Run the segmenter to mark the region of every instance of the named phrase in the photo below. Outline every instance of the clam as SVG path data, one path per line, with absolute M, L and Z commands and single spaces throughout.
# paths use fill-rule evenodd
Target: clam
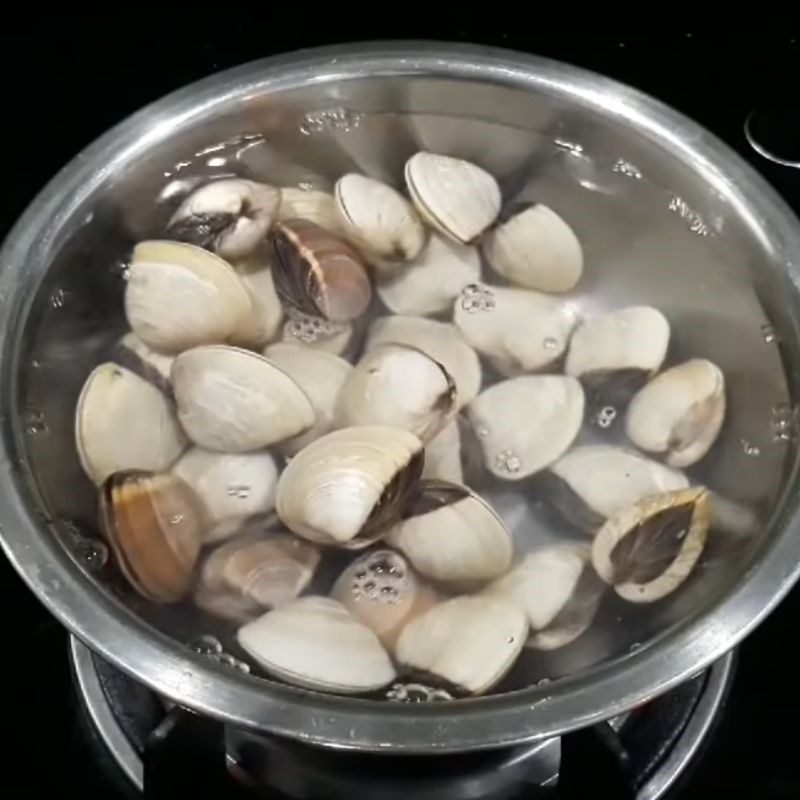
M 160 352 L 175 353 L 197 345 L 226 342 L 252 317 L 252 303 L 247 289 L 231 266 L 214 254 L 189 244 L 165 241 L 145 241 L 135 247 L 125 291 L 125 314 L 135 335 L 148 346 Z
M 268 512 L 274 509 L 278 472 L 273 456 L 267 451 L 244 453 L 219 453 L 196 447 L 189 449 L 178 461 L 172 471 L 192 488 L 205 509 L 207 518 L 211 524 L 204 536 L 204 544 L 214 541 L 222 532 L 215 524 L 230 518 L 240 518 Z
M 168 469 L 186 447 L 187 441 L 177 419 L 171 402 L 159 389 L 127 369 L 107 361 L 95 368 L 85 381 L 77 403 L 75 423 L 76 446 L 82 467 L 92 481 L 99 486 L 112 473 L 129 469 L 160 471 Z
M 443 366 L 419 349 L 397 344 L 384 344 L 368 351 L 351 372 L 339 393 L 336 416 L 338 427 L 362 425 L 382 425 L 401 428 L 412 432 L 425 442 L 433 437 L 447 422 L 455 412 L 456 393 L 454 381 Z
M 459 484 L 464 482 L 464 475 L 461 452 L 461 432 L 458 419 L 452 419 L 445 425 L 443 429 L 426 444 L 425 453 L 425 462 L 421 478 L 426 479 L 436 479 Z
M 166 473 L 129 470 L 112 474 L 102 485 L 100 497 L 100 514 L 103 531 L 113 550 L 120 569 L 134 588 L 145 597 L 157 603 L 177 602 L 185 595 L 190 586 L 193 569 L 200 549 L 202 532 L 205 522 L 200 504 L 191 489 L 179 477 Z
M 624 402 L 654 373 L 661 367 L 667 352 L 670 335 L 670 324 L 659 310 L 646 306 L 636 306 L 613 311 L 599 317 L 587 320 L 577 327 L 571 339 L 565 365 L 566 374 L 580 378 L 596 404 L 607 404 L 611 406 Z
M 511 375 L 543 369 L 559 358 L 567 348 L 570 335 L 578 320 L 576 312 L 568 303 L 531 290 L 471 284 L 465 287 L 455 303 L 453 320 L 470 346 L 488 358 L 498 371 L 506 375 Z
M 361 315 L 367 308 L 371 299 L 371 283 L 359 255 L 345 239 L 308 220 L 294 219 L 276 223 L 272 233 L 272 241 L 276 258 L 274 273 L 275 284 L 279 295 L 286 304 L 304 313 L 323 317 L 333 322 L 347 322 Z
M 444 155 L 430 153 L 422 151 L 411 157 L 405 165 L 405 180 L 411 199 L 422 217 L 434 228 L 457 242 L 468 243 L 478 238 L 495 220 L 499 213 L 501 205 L 501 194 L 497 182 L 492 175 L 473 163 Z
M 626 432 L 631 441 L 641 449 L 662 456 L 667 464 L 676 467 L 688 467 L 703 457 L 712 446 L 718 435 L 724 419 L 726 403 L 724 374 L 716 365 L 706 359 L 692 359 L 669 369 L 656 376 L 635 395 L 628 409 L 626 420 Z
M 271 270 L 262 268 L 256 271 L 240 274 L 240 278 L 250 296 L 252 309 L 251 314 L 245 319 L 231 338 L 237 343 L 249 347 L 260 348 L 276 338 L 283 319 L 283 310 L 276 291 Z
M 625 448 L 600 444 L 575 447 L 550 466 L 551 477 L 549 497 L 568 519 L 581 528 L 595 532 L 605 520 L 627 507 L 649 496 L 687 488 L 690 483 L 683 473 Z
M 245 179 L 231 178 L 213 181 L 192 192 L 182 203 L 172 217 L 166 231 L 167 237 L 196 245 L 215 252 L 227 259 L 245 256 L 255 249 L 264 239 L 276 215 L 280 201 L 280 192 L 274 187 Z
M 499 382 L 482 392 L 468 407 L 468 416 L 482 447 L 485 465 L 495 476 L 508 480 L 521 480 L 547 467 L 563 455 L 574 441 L 582 424 L 584 408 L 584 395 L 579 382 L 572 377 L 556 375 L 523 376 Z
M 336 202 L 332 194 L 323 191 L 293 187 L 283 187 L 281 191 L 281 199 L 277 218 L 281 222 L 298 218 L 308 220 L 334 233 L 342 234 L 341 223 L 337 208 Z
M 203 563 L 195 593 L 195 602 L 201 607 L 216 615 L 240 621 L 255 617 L 264 610 L 282 605 L 298 597 L 311 581 L 320 559 L 319 551 L 312 545 L 288 533 L 262 530 L 247 533 L 225 543 L 211 552 Z
M 368 351 L 386 343 L 392 343 L 417 348 L 442 365 L 455 382 L 457 395 L 457 406 L 460 408 L 472 401 L 479 391 L 482 377 L 480 364 L 477 354 L 466 342 L 456 327 L 452 324 L 411 316 L 389 316 L 377 319 L 371 324 L 365 349 Z
M 309 596 L 300 598 L 279 607 L 240 628 L 237 633 L 238 642 L 268 673 L 297 686 L 340 694 L 358 694 L 379 689 L 395 679 L 395 671 L 388 655 L 373 632 L 353 617 L 342 604 L 328 598 Z
M 160 353 L 149 347 L 133 333 L 129 332 L 121 337 L 114 348 L 113 357 L 116 362 L 152 383 L 163 391 L 167 392 L 171 391 L 169 379 L 173 356 Z
M 501 519 L 481 497 L 465 487 L 438 481 L 427 481 L 420 485 L 412 503 L 403 513 L 403 518 L 387 534 L 385 542 L 403 553 L 419 573 L 433 580 L 462 588 L 492 580 L 505 573 L 511 565 L 513 553 L 511 534 Z
M 291 438 L 309 429 L 315 422 L 314 412 L 308 397 L 287 374 L 260 355 L 244 350 L 227 346 L 206 346 L 188 350 L 176 358 L 171 371 L 171 376 L 181 424 L 191 440 L 205 449 L 234 453 L 260 449 Z
M 527 616 L 514 604 L 500 598 L 480 595 L 458 597 L 439 604 L 411 621 L 400 634 L 395 651 L 396 658 L 403 665 L 438 678 L 458 691 L 479 695 L 489 690 L 501 680 L 511 667 L 522 649 L 528 632 Z
M 434 314 L 448 310 L 464 287 L 480 280 L 480 256 L 475 246 L 456 243 L 437 233 L 433 233 L 424 249 L 416 259 L 377 285 L 377 291 L 383 303 L 395 314 L 420 315 Z
M 278 481 L 277 508 L 279 517 L 288 528 L 302 537 L 324 544 L 333 544 L 352 549 L 364 547 L 379 538 L 396 518 L 422 468 L 424 456 L 421 441 L 412 433 L 399 429 L 380 426 L 362 426 L 334 431 L 313 442 L 292 458 Z
M 597 533 L 592 546 L 592 563 L 597 574 L 607 583 L 613 586 L 617 594 L 630 602 L 645 603 L 656 601 L 671 593 L 686 580 L 703 551 L 710 523 L 710 506 L 708 491 L 700 487 L 663 493 L 645 498 L 625 508 L 607 520 Z
M 399 192 L 389 185 L 365 176 L 350 172 L 337 181 L 334 194 L 338 212 L 345 234 L 358 248 L 369 262 L 381 271 L 392 272 L 404 263 L 418 256 L 426 241 L 426 231 L 415 209 Z
M 276 343 L 264 349 L 264 356 L 284 371 L 307 395 L 315 414 L 315 422 L 311 428 L 299 436 L 281 444 L 282 451 L 293 456 L 305 446 L 334 428 L 335 410 L 338 397 L 353 368 L 347 361 L 330 352 L 290 344 Z
M 352 562 L 336 581 L 331 594 L 332 598 L 342 603 L 357 620 L 371 629 L 388 649 L 392 649 L 401 630 L 409 621 L 433 606 L 437 599 L 436 593 L 419 579 L 403 556 L 391 550 L 384 549 L 368 552 Z
M 580 278 L 583 270 L 583 252 L 579 241 L 570 226 L 553 210 L 542 204 L 532 204 L 518 210 L 488 234 L 483 245 L 485 255 L 495 271 L 517 286 L 547 292 L 564 292 L 573 288 Z
M 282 330 L 281 342 L 298 345 L 328 352 L 341 356 L 348 351 L 353 337 L 353 325 L 349 323 L 334 323 L 317 316 L 307 315 L 292 309 Z

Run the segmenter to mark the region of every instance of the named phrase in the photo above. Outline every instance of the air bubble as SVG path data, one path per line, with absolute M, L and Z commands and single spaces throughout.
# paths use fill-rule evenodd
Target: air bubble
M 777 342 L 778 338 L 775 329 L 770 323 L 766 323 L 760 326 L 761 333 L 763 340 L 766 344 L 772 344 Z
M 558 347 L 558 340 L 552 337 L 546 337 L 543 342 L 544 349 L 553 350 Z
M 249 497 L 251 489 L 249 485 L 235 485 L 227 487 L 227 496 L 237 499 L 245 500 Z
M 615 407 L 611 406 L 603 406 L 597 413 L 594 418 L 594 423 L 599 427 L 605 429 L 609 428 L 613 423 L 617 416 L 617 411 Z
M 544 677 L 535 683 L 537 687 L 542 687 L 547 685 L 551 683 L 553 679 L 546 677 Z
M 796 436 L 798 425 L 798 418 L 797 409 L 788 403 L 778 403 L 772 408 L 771 425 L 774 441 L 790 441 Z
M 179 525 L 183 522 L 185 518 L 184 514 L 179 513 L 172 516 L 169 520 L 169 524 L 174 526 Z
M 635 642 L 630 645 L 629 650 L 630 653 L 634 653 L 642 649 L 643 645 L 639 642 Z
M 752 457 L 756 457 L 760 456 L 761 452 L 760 447 L 756 445 L 751 443 L 745 439 L 741 439 L 741 445 L 743 453 L 747 456 Z
M 496 305 L 494 294 L 491 290 L 479 284 L 469 284 L 462 289 L 460 304 L 461 308 L 468 314 L 472 314 L 486 312 L 493 310 Z
M 23 428 L 26 434 L 31 435 L 37 435 L 47 432 L 48 428 L 43 412 L 33 409 L 29 409 L 23 413 L 22 418 L 23 424 Z
M 500 471 L 512 474 L 520 471 L 522 464 L 521 459 L 511 450 L 504 450 L 495 457 L 495 467 Z
M 50 295 L 50 304 L 53 309 L 62 309 L 67 303 L 68 294 L 66 290 L 62 288 L 58 288 Z
M 202 655 L 217 655 L 223 653 L 223 648 L 221 643 L 216 637 L 206 634 L 199 637 L 190 644 L 191 649 L 195 652 Z

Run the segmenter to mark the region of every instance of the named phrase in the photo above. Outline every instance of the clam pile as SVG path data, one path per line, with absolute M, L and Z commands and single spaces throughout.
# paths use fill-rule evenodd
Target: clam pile
M 710 492 L 684 472 L 711 449 L 725 419 L 725 376 L 702 356 L 667 367 L 671 324 L 657 308 L 636 305 L 583 319 L 570 295 L 585 270 L 583 248 L 569 223 L 547 205 L 505 203 L 495 177 L 473 163 L 422 151 L 408 160 L 401 188 L 353 173 L 340 177 L 330 193 L 229 178 L 212 181 L 185 197 L 156 237 L 134 246 L 123 305 L 130 330 L 86 379 L 74 416 L 77 450 L 85 473 L 98 489 L 101 525 L 122 576 L 153 604 L 190 603 L 225 622 L 244 653 L 269 676 L 309 689 L 345 694 L 384 692 L 397 680 L 426 685 L 435 698 L 483 694 L 499 684 L 520 656 L 567 646 L 591 628 L 605 599 L 647 604 L 667 597 L 691 576 L 711 529 Z M 513 487 L 525 501 L 547 498 L 562 519 L 562 541 L 544 547 L 528 541 L 486 499 L 495 486 Z M 611 423 L 614 416 L 626 442 L 586 438 L 589 416 Z M 388 697 L 409 694 L 394 687 Z

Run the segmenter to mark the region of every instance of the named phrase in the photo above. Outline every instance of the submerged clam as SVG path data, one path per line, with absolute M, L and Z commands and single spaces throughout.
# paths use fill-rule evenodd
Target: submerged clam
M 125 313 L 132 330 L 140 340 L 153 349 L 167 353 L 176 353 L 194 346 L 228 341 L 252 316 L 252 303 L 248 291 L 232 267 L 216 255 L 189 244 L 169 241 L 145 241 L 135 246 L 125 290 Z
M 311 316 L 295 310 L 291 310 L 282 331 L 281 341 L 288 344 L 295 344 L 311 349 L 329 352 L 340 356 L 346 353 L 350 348 L 354 330 L 352 323 L 334 323 L 317 316 Z
M 421 581 L 403 556 L 391 550 L 376 550 L 365 554 L 352 562 L 336 581 L 331 594 L 332 598 L 342 603 L 355 618 L 375 632 L 385 646 L 392 648 L 402 628 L 410 621 L 434 605 L 438 598 L 435 592 Z
M 77 403 L 75 423 L 76 446 L 82 467 L 92 481 L 99 486 L 111 473 L 131 469 L 161 471 L 169 468 L 187 446 L 187 440 L 178 422 L 171 402 L 158 388 L 129 370 L 111 362 L 106 362 L 95 368 L 85 381 Z
M 468 243 L 474 240 L 495 221 L 501 206 L 501 193 L 496 180 L 492 175 L 475 164 L 459 159 L 423 151 L 416 154 L 409 159 L 405 167 L 405 180 L 411 199 L 422 217 L 437 230 L 460 243 Z
M 171 373 L 173 387 L 178 408 L 178 416 L 185 431 L 194 442 L 204 448 L 224 452 L 241 452 L 260 449 L 296 436 L 314 425 L 314 411 L 306 394 L 287 374 L 260 355 L 241 349 L 225 346 L 207 346 L 186 351 L 175 359 Z
M 703 551 L 710 524 L 710 508 L 708 491 L 701 487 L 678 490 L 648 497 L 624 509 L 608 519 L 597 533 L 592 546 L 592 562 L 596 573 L 622 597 L 630 602 L 645 603 L 656 601 L 668 595 L 686 580 Z
M 341 429 L 328 434 L 313 442 L 293 457 L 278 480 L 277 509 L 279 517 L 288 528 L 303 537 L 324 544 L 333 544 L 354 549 L 366 546 L 380 537 L 396 518 L 422 468 L 424 453 L 421 441 L 413 434 L 405 430 L 380 426 L 365 426 Z
M 365 349 L 369 351 L 383 344 L 392 343 L 417 348 L 442 365 L 455 383 L 457 396 L 457 406 L 460 408 L 472 401 L 479 391 L 482 377 L 480 364 L 477 354 L 466 342 L 456 327 L 451 324 L 413 316 L 389 316 L 377 319 L 371 324 Z
M 390 659 L 377 637 L 369 628 L 355 619 L 342 604 L 328 598 L 309 596 L 297 599 L 268 612 L 260 618 L 241 627 L 237 633 L 238 642 L 268 673 L 297 686 L 340 694 L 358 694 L 379 689 L 394 679 L 395 672 Z
M 190 586 L 193 569 L 200 549 L 202 532 L 205 522 L 200 504 L 191 489 L 179 478 L 171 474 L 130 470 L 114 473 L 103 483 L 100 496 L 100 514 L 103 531 L 113 550 L 120 569 L 134 588 L 145 597 L 157 603 L 177 602 L 185 595 Z
M 722 426 L 726 408 L 724 375 L 716 365 L 706 359 L 692 359 L 669 369 L 655 377 L 636 394 L 628 409 L 626 420 L 626 433 L 633 443 L 643 450 L 663 456 L 667 464 L 677 467 L 688 467 L 703 457 L 714 443 Z
M 563 301 L 531 290 L 471 284 L 466 287 L 455 303 L 453 320 L 470 345 L 489 359 L 496 369 L 506 375 L 511 375 L 538 370 L 546 367 L 559 358 L 567 348 L 570 335 L 578 320 L 577 315 L 573 308 Z
M 404 263 L 417 257 L 425 244 L 426 231 L 413 206 L 394 188 L 384 183 L 362 175 L 351 173 L 343 176 L 337 181 L 334 194 L 337 208 L 344 232 L 363 254 L 366 259 L 380 270 L 391 272 Z
M 271 235 L 276 259 L 274 274 L 276 289 L 284 302 L 302 312 L 323 317 L 334 322 L 347 322 L 361 315 L 367 308 L 371 299 L 371 286 L 369 278 L 359 255 L 346 240 L 311 221 L 300 219 L 293 219 L 277 223 Z
M 231 338 L 235 342 L 245 346 L 258 348 L 275 339 L 283 319 L 283 310 L 275 288 L 272 272 L 269 268 L 240 274 L 240 278 L 250 296 L 252 309 L 251 314 L 245 319 Z
M 461 587 L 467 587 L 496 578 L 506 572 L 511 565 L 513 550 L 511 534 L 495 511 L 479 496 L 465 487 L 440 481 L 427 481 L 420 485 L 410 506 L 404 512 L 403 517 L 386 536 L 386 542 L 404 553 L 416 570 L 432 580 Z
M 522 649 L 528 630 L 526 615 L 514 604 L 500 598 L 480 595 L 458 597 L 438 604 L 406 625 L 399 637 L 395 651 L 396 658 L 401 664 L 441 680 L 458 691 L 479 695 L 489 690 L 501 680 L 511 667 Z
M 166 231 L 167 237 L 186 242 L 211 250 L 226 258 L 238 258 L 249 254 L 263 241 L 277 212 L 280 201 L 280 192 L 275 187 L 243 179 L 233 178 L 213 181 L 192 192 L 182 203 L 172 217 Z
M 583 421 L 584 395 L 580 383 L 572 377 L 555 375 L 519 376 L 497 383 L 482 392 L 468 407 L 468 416 L 482 447 L 485 465 L 495 476 L 508 480 L 521 480 L 547 467 L 565 453 L 576 437 Z
M 335 200 L 332 194 L 323 191 L 293 187 L 282 187 L 281 192 L 281 199 L 277 219 L 281 222 L 298 218 L 308 220 L 334 233 L 341 234 L 341 224 Z
M 421 478 L 426 479 L 435 479 L 460 484 L 464 482 L 464 474 L 461 449 L 461 431 L 458 418 L 449 421 L 440 432 L 426 444 L 425 453 L 425 463 Z
M 563 292 L 572 289 L 580 279 L 583 269 L 583 253 L 580 243 L 569 225 L 550 208 L 542 204 L 532 204 L 519 210 L 489 233 L 484 244 L 484 252 L 492 267 L 512 283 L 526 288 L 549 292 Z
M 434 436 L 455 413 L 456 391 L 453 379 L 441 364 L 417 348 L 395 344 L 384 344 L 369 350 L 350 373 L 339 394 L 336 417 L 339 427 L 362 425 L 385 425 L 409 430 L 425 442 Z
M 583 529 L 594 532 L 607 519 L 627 507 L 649 496 L 687 488 L 690 483 L 683 473 L 625 448 L 608 445 L 586 445 L 576 447 L 551 465 L 548 497 L 571 522 Z

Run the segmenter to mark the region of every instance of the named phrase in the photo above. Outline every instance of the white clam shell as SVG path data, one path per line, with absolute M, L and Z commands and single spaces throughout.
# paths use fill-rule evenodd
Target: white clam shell
M 273 456 L 267 451 L 234 454 L 214 452 L 195 446 L 187 451 L 173 467 L 173 471 L 191 487 L 205 508 L 210 525 L 204 537 L 205 544 L 214 540 L 213 532 L 220 533 L 215 524 L 230 518 L 240 518 L 268 512 L 274 509 L 278 475 L 278 470 Z
M 283 320 L 283 309 L 275 288 L 271 270 L 269 268 L 241 274 L 240 278 L 248 292 L 251 300 L 252 312 L 239 327 L 233 337 L 238 344 L 256 348 L 263 347 L 277 336 Z
M 482 375 L 480 363 L 477 355 L 454 325 L 414 316 L 389 316 L 377 319 L 371 324 L 365 348 L 368 351 L 382 344 L 393 343 L 418 348 L 442 365 L 453 379 L 456 385 L 458 408 L 462 407 L 473 400 L 480 389 Z
M 148 369 L 152 370 L 163 379 L 168 382 L 174 356 L 161 353 L 150 348 L 132 332 L 128 332 L 120 340 L 117 346 L 132 354 L 136 358 Z
M 657 371 L 663 362 L 668 348 L 670 333 L 669 323 L 661 312 L 649 306 L 634 306 L 613 311 L 599 317 L 587 320 L 577 327 L 572 336 L 565 364 L 565 374 L 579 377 L 589 373 L 628 369 L 640 370 L 649 373 Z
M 516 605 L 502 599 L 482 595 L 460 597 L 441 603 L 410 622 L 401 633 L 397 643 L 396 656 L 399 662 L 437 676 L 473 694 L 482 694 L 498 683 L 512 666 L 524 644 L 528 629 L 527 617 Z
M 338 427 L 365 425 L 385 425 L 409 430 L 424 441 L 435 435 L 446 423 L 455 411 L 455 384 L 443 366 L 421 350 L 404 345 L 384 344 L 368 351 L 350 373 L 338 397 L 336 417 Z
M 135 246 L 125 291 L 125 312 L 130 326 L 139 339 L 152 348 L 165 353 L 175 353 L 197 345 L 225 342 L 251 317 L 252 309 L 250 295 L 233 268 L 214 254 L 185 243 L 164 241 L 146 241 Z
M 536 204 L 521 211 L 491 231 L 484 242 L 484 251 L 493 268 L 512 283 L 527 288 L 547 292 L 563 292 L 572 289 L 577 283 L 583 272 L 583 254 L 581 246 L 574 232 L 564 220 L 550 208 L 542 204 Z
M 331 193 L 312 189 L 305 189 L 294 187 L 283 187 L 281 191 L 281 200 L 278 212 L 278 221 L 300 218 L 312 221 L 334 233 L 342 233 L 342 228 L 334 197 Z
M 422 479 L 436 479 L 458 484 L 464 483 L 464 479 L 461 452 L 461 434 L 457 419 L 453 419 L 435 436 L 426 444 L 425 453 L 425 462 L 422 474 Z
M 501 194 L 497 182 L 491 174 L 474 164 L 463 160 L 422 151 L 409 158 L 405 168 L 405 180 L 411 198 L 422 217 L 437 230 L 458 242 L 467 243 L 475 239 L 495 221 L 501 206 Z
M 433 233 L 424 249 L 415 260 L 377 285 L 377 292 L 388 309 L 396 314 L 424 316 L 448 310 L 465 285 L 479 281 L 481 273 L 480 256 L 475 246 L 456 243 L 437 233 Z
M 426 231 L 414 207 L 393 187 L 368 177 L 354 173 L 350 173 L 337 180 L 334 193 L 337 209 L 345 234 L 377 268 L 392 271 L 401 264 L 418 256 L 426 241 Z
M 96 367 L 85 381 L 77 403 L 75 423 L 76 444 L 82 467 L 91 480 L 99 486 L 113 472 L 136 469 L 159 472 L 168 469 L 186 447 L 187 441 L 176 417 L 172 403 L 161 391 L 129 370 L 107 361 Z
M 482 448 L 486 466 L 495 476 L 509 480 L 520 480 L 550 465 L 566 452 L 577 435 L 583 420 L 584 406 L 584 394 L 579 382 L 572 377 L 552 375 L 523 376 L 499 382 L 482 392 L 469 406 L 467 412 Z
M 725 416 L 725 384 L 723 372 L 713 363 L 704 359 L 692 359 L 669 369 L 656 376 L 634 396 L 628 409 L 626 420 L 626 433 L 633 443 L 643 450 L 663 456 L 667 464 L 677 467 L 686 467 L 695 463 L 707 453 L 717 438 Z
M 350 346 L 354 329 L 352 323 L 335 323 L 324 319 L 299 312 L 291 311 L 287 320 L 283 327 L 281 339 L 283 343 L 294 344 L 308 348 L 329 352 L 340 356 L 346 353 Z
M 340 603 L 327 598 L 308 596 L 288 603 L 243 626 L 237 633 L 238 642 L 268 673 L 297 686 L 343 694 L 358 694 L 379 689 L 394 679 L 395 671 L 389 658 L 375 634 L 366 626 L 356 621 Z
M 229 346 L 206 346 L 186 351 L 176 358 L 170 372 L 181 424 L 192 441 L 204 448 L 224 452 L 242 452 L 260 449 L 296 436 L 314 425 L 314 412 L 308 397 L 288 375 L 260 355 Z
M 315 421 L 312 427 L 304 433 L 281 444 L 281 450 L 293 456 L 305 446 L 334 428 L 336 404 L 343 385 L 352 371 L 352 365 L 343 359 L 327 351 L 290 344 L 277 343 L 267 347 L 264 351 L 264 356 L 279 367 L 294 380 L 307 395 L 315 412 Z
M 562 355 L 567 347 L 570 335 L 578 320 L 577 314 L 569 303 L 531 290 L 472 284 L 464 289 L 454 306 L 454 321 L 468 343 L 480 353 L 486 356 L 501 373 L 511 375 L 538 370 L 548 366 Z

